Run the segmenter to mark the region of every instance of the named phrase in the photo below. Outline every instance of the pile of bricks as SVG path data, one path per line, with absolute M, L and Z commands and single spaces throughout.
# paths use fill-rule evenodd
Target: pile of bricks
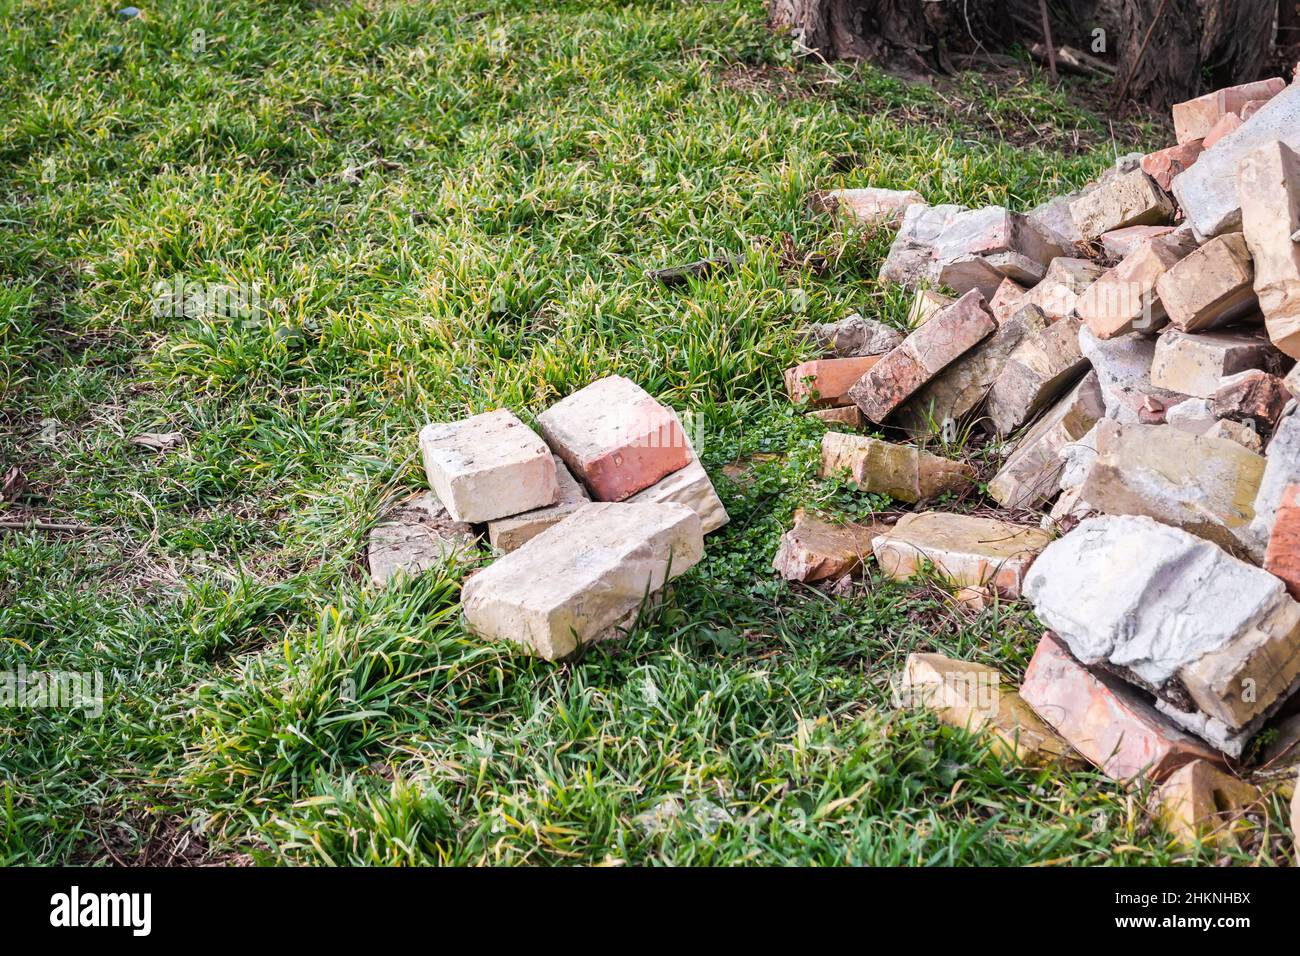
M 497 558 L 488 566 L 471 574 L 462 589 L 462 610 L 469 630 L 486 638 L 514 642 L 549 660 L 567 657 L 581 646 L 622 633 L 669 582 L 699 562 L 704 552 L 703 536 L 726 524 L 728 517 L 676 414 L 627 378 L 609 375 L 568 396 L 537 416 L 539 435 L 508 410 L 496 410 L 457 421 L 427 424 L 418 437 L 430 491 L 405 508 L 416 512 L 418 520 L 392 514 L 371 533 L 371 574 L 382 584 L 402 570 L 410 574 L 451 558 L 472 556 L 484 534 Z
M 916 290 L 908 329 L 898 331 L 860 315 L 806 330 L 816 356 L 785 373 L 789 397 L 835 428 L 823 436 L 822 474 L 843 476 L 859 489 L 929 506 L 892 523 L 852 524 L 800 512 L 773 563 L 787 579 L 813 582 L 862 573 L 871 559 L 885 577 L 940 579 L 973 608 L 998 600 L 1028 600 L 1046 629 L 1018 692 L 997 686 L 997 672 L 933 655 L 913 654 L 895 686 L 906 701 L 933 708 L 945 721 L 988 732 L 1004 752 L 1028 763 L 1087 761 L 1116 780 L 1160 783 L 1160 811 L 1175 834 L 1231 839 L 1231 820 L 1262 805 L 1254 738 L 1300 744 L 1300 739 L 1300 453 L 1300 371 L 1300 87 L 1277 79 L 1225 89 L 1173 108 L 1177 143 L 1151 155 L 1125 158 L 1087 188 L 1026 212 L 929 204 L 913 192 L 842 190 L 818 194 L 816 207 L 898 230 L 879 278 Z M 984 434 L 1001 457 L 984 502 L 971 465 L 933 451 L 969 434 Z M 978 506 L 979 515 L 932 507 L 941 494 Z

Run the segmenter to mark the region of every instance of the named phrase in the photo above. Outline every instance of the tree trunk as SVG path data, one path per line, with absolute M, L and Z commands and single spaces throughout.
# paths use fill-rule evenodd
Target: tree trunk
M 1008 25 L 1003 10 L 1006 5 L 995 0 L 961 0 L 953 3 L 910 0 L 769 0 L 769 21 L 774 29 L 789 31 L 805 51 L 829 59 L 869 60 L 886 68 L 916 73 L 952 72 L 945 55 L 950 48 L 974 48 L 989 38 L 1006 35 Z
M 1113 29 L 1118 42 L 1120 78 L 1131 75 L 1126 96 L 1164 110 L 1174 103 L 1197 96 L 1202 92 L 1261 78 L 1270 53 L 1276 0 L 1122 0 L 1119 11 L 1120 25 Z
M 1118 54 L 1117 83 L 1127 81 L 1126 96 L 1160 109 L 1208 90 L 1261 78 L 1269 57 L 1278 0 L 1069 0 L 1049 2 L 1055 42 L 1071 44 L 1108 60 Z M 806 51 L 827 59 L 867 59 L 889 69 L 910 72 L 949 72 L 948 51 L 1001 50 L 1018 43 L 1028 47 L 1042 39 L 1038 0 L 769 0 L 769 19 L 774 28 L 790 32 Z M 1103 48 L 1097 48 L 1099 27 Z

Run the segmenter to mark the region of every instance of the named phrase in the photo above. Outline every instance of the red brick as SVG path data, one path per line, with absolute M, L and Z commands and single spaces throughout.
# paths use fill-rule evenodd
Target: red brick
M 1225 88 L 1172 106 L 1172 112 L 1177 140 L 1181 144 L 1204 137 L 1225 113 L 1239 113 L 1252 101 L 1266 101 L 1286 88 L 1286 82 L 1281 78 L 1275 77 L 1267 79 Z M 1211 147 L 1207 141 L 1205 148 Z
M 1242 121 L 1241 117 L 1235 113 L 1226 113 L 1220 117 L 1206 134 L 1202 142 L 1203 149 L 1212 148 L 1218 141 L 1240 128 Z
M 1193 164 L 1204 148 L 1201 140 L 1197 139 L 1154 152 L 1143 157 L 1140 164 L 1143 171 L 1152 177 L 1161 188 L 1167 191 L 1171 188 L 1172 179 Z
M 1222 765 L 1223 755 L 1171 724 L 1140 692 L 1112 676 L 1093 673 L 1077 661 L 1052 632 L 1045 633 L 1027 669 L 1020 696 L 1086 758 L 1114 780 L 1127 780 L 1143 775 L 1158 783 L 1192 760 L 1203 759 Z
M 785 371 L 784 376 L 788 394 L 792 402 L 802 402 L 806 400 L 818 407 L 852 405 L 847 393 L 849 389 L 880 360 L 879 354 L 871 356 L 824 359 L 805 362 Z
M 1282 500 L 1276 512 L 1275 520 L 1267 548 L 1264 565 L 1265 569 L 1283 581 L 1292 597 L 1300 601 L 1300 499 L 1300 485 L 1290 484 L 1285 488 Z

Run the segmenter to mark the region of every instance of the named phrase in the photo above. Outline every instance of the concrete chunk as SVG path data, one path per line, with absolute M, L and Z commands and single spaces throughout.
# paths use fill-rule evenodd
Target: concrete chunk
M 462 593 L 463 613 L 471 631 L 488 639 L 513 641 L 552 661 L 566 656 L 584 644 L 614 636 L 617 628 L 628 626 L 645 599 L 698 562 L 703 554 L 703 539 L 699 517 L 690 508 L 679 504 L 590 503 L 467 580 Z
M 1007 435 L 1028 421 L 1082 375 L 1088 364 L 1079 347 L 1079 321 L 1074 319 L 1063 319 L 1037 332 L 1025 336 L 1012 352 L 989 392 L 986 413 L 998 434 Z
M 1191 240 L 1173 233 L 1143 243 L 1086 289 L 1076 302 L 1076 313 L 1100 339 L 1108 339 L 1136 330 L 1153 333 L 1167 322 L 1166 313 L 1157 293 L 1156 284 L 1160 277 L 1195 248 Z
M 1139 169 L 1114 177 L 1097 188 L 1087 192 L 1070 204 L 1071 214 L 1081 236 L 1086 240 L 1120 228 L 1138 225 L 1164 225 L 1173 218 L 1174 208 L 1169 198 L 1144 171 Z
M 1261 369 L 1269 363 L 1272 349 L 1267 340 L 1258 334 L 1235 332 L 1188 334 L 1173 330 L 1168 330 L 1157 339 L 1151 373 L 1152 384 L 1169 390 L 1200 398 L 1210 398 L 1218 391 L 1222 377 L 1250 369 Z
M 559 493 L 553 460 L 544 442 L 509 410 L 496 410 L 455 422 L 427 424 L 420 432 L 419 443 L 430 487 L 454 521 L 483 522 L 555 503 Z
M 924 512 L 904 515 L 892 529 L 874 538 L 873 551 L 882 573 L 895 580 L 909 580 L 927 563 L 942 578 L 956 586 L 991 588 L 1004 598 L 1019 598 L 1022 579 L 1034 558 L 1051 540 L 1051 536 L 1036 528 L 1029 528 L 994 519 L 946 512 Z
M 1042 506 L 1060 491 L 1063 462 L 1060 454 L 1070 445 L 1081 440 L 1104 414 L 1105 410 L 1096 373 L 1089 372 L 1066 396 L 1056 403 L 1017 443 L 1014 450 L 988 486 L 989 494 L 1003 506 L 1010 509 L 1028 509 Z
M 772 566 L 785 580 L 813 583 L 825 580 L 835 580 L 857 571 L 871 552 L 871 540 L 883 529 L 879 526 L 845 522 L 835 523 L 800 509 L 795 514 L 794 527 L 783 535 Z
M 802 363 L 784 371 L 785 386 L 791 401 L 797 403 L 807 402 L 815 406 L 839 406 L 851 404 L 847 391 L 878 362 L 880 355 L 871 355 L 863 357 L 822 359 Z
M 1091 672 L 1077 661 L 1050 632 L 1043 637 L 1028 668 L 1020 692 L 1022 698 L 1078 752 L 1114 780 L 1127 781 L 1142 776 L 1158 782 L 1193 760 L 1201 759 L 1222 765 L 1222 756 L 1171 724 L 1139 693 L 1113 677 Z
M 900 405 L 953 361 L 973 347 L 994 331 L 995 323 L 985 308 L 982 293 L 971 291 L 913 332 L 896 348 L 882 357 L 848 392 L 848 397 L 874 422 L 881 423 Z
M 1230 324 L 1257 309 L 1258 302 L 1253 286 L 1255 274 L 1250 253 L 1242 233 L 1228 233 L 1211 240 L 1174 264 L 1156 280 L 1156 293 L 1171 323 L 1180 330 L 1187 332 L 1203 331 Z
M 1032 767 L 1058 765 L 1076 770 L 1083 762 L 1067 743 L 1037 716 L 1012 688 L 1007 686 L 996 669 L 978 664 L 953 660 L 942 655 L 929 653 L 914 653 L 909 655 L 897 682 L 896 693 L 900 705 L 930 709 L 943 724 L 974 733 L 985 734 L 990 740 L 990 750 L 997 758 Z
M 626 499 L 627 503 L 676 503 L 688 506 L 699 516 L 703 534 L 708 534 L 722 527 L 729 521 L 729 517 L 703 465 L 696 459 L 685 467 L 666 476 L 654 484 Z
M 1300 135 L 1292 135 L 1292 146 L 1276 141 L 1268 142 L 1246 154 L 1241 161 L 1238 173 L 1238 195 L 1244 240 L 1254 260 L 1254 289 L 1271 341 L 1291 357 L 1300 357 L 1300 245 L 1292 239 L 1300 225 L 1300 158 L 1292 147 L 1300 148 Z M 1296 101 L 1295 124 L 1300 127 L 1300 100 Z
M 1290 85 L 1275 96 L 1237 130 L 1204 151 L 1192 167 L 1174 178 L 1173 191 L 1199 239 L 1204 240 L 1216 235 L 1242 228 L 1242 211 L 1238 195 L 1238 166 L 1247 155 L 1265 144 L 1280 140 L 1293 149 L 1300 149 L 1300 85 Z
M 1141 411 L 1148 398 L 1157 398 L 1167 407 L 1174 407 L 1185 401 L 1187 396 L 1159 388 L 1151 382 L 1150 373 L 1154 358 L 1156 341 L 1152 338 L 1137 334 L 1129 334 L 1106 340 L 1099 339 L 1085 324 L 1079 331 L 1079 349 L 1097 373 L 1108 417 L 1124 423 L 1139 423 Z
M 1254 515 L 1253 504 L 1263 473 L 1264 459 L 1230 440 L 1197 435 L 1168 425 L 1120 424 L 1104 418 L 1095 428 L 1096 453 L 1081 487 L 1082 499 L 1109 515 L 1146 515 L 1205 538 L 1227 549 L 1243 549 L 1250 537 L 1247 530 Z
M 1235 756 L 1263 720 L 1290 694 L 1300 674 L 1300 605 L 1289 598 L 1277 577 L 1183 531 L 1139 516 L 1105 516 L 1087 519 L 1043 551 L 1025 579 L 1025 591 L 1039 619 L 1055 631 L 1080 661 L 1119 668 L 1161 697 L 1161 711 Z
M 555 504 L 520 514 L 488 522 L 488 535 L 491 546 L 499 552 L 511 552 L 554 524 L 560 521 L 591 500 L 584 488 L 577 482 L 559 457 L 553 455 L 559 491 L 558 498 Z
M 829 477 L 847 469 L 852 482 L 862 491 L 889 495 L 899 501 L 912 502 L 933 497 L 944 492 L 962 490 L 974 480 L 974 472 L 970 465 L 926 453 L 912 446 L 894 444 L 865 436 L 829 432 L 823 435 L 821 477 Z
M 637 384 L 622 376 L 612 375 L 595 381 L 550 407 L 537 418 L 546 441 L 597 501 L 621 501 L 687 464 L 694 457 L 675 413 L 649 395 Z

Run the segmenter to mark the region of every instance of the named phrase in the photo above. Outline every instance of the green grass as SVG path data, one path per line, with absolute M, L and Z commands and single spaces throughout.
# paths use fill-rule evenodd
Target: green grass
M 791 69 L 788 42 L 767 34 L 760 2 L 172 2 L 124 23 L 109 4 L 0 1 L 0 475 L 18 469 L 5 508 L 94 529 L 91 533 L 0 532 L 0 660 L 5 667 L 102 673 L 105 713 L 11 708 L 0 716 L 0 861 L 375 863 L 1163 863 L 1214 856 L 1177 850 L 1129 794 L 1097 775 L 1004 769 L 971 738 L 890 706 L 887 681 L 909 650 L 933 649 L 993 664 L 1017 679 L 1037 634 L 1023 608 L 959 613 L 932 589 L 871 580 L 842 600 L 773 580 L 769 560 L 797 505 L 857 516 L 888 504 L 814 477 L 820 425 L 799 416 L 782 397 L 781 370 L 803 355 L 794 330 L 853 310 L 902 323 L 907 298 L 873 281 L 889 239 L 807 215 L 804 194 L 834 184 L 915 187 L 933 201 L 1028 206 L 1088 180 L 1113 154 L 1105 124 L 1035 77 L 998 85 L 972 74 L 935 92 L 852 67 Z M 704 422 L 703 457 L 732 516 L 704 559 L 629 639 L 557 666 L 474 640 L 458 621 L 456 572 L 434 573 L 381 593 L 369 587 L 361 550 L 383 501 L 422 484 L 414 439 L 421 423 L 507 406 L 529 419 L 557 398 L 615 371 Z M 184 281 L 258 288 L 259 309 L 154 309 L 155 285 Z M 672 291 L 647 281 L 643 271 L 722 252 L 745 255 L 736 271 Z M 761 450 L 783 455 L 744 486 L 721 477 L 723 463 Z M 823 276 L 780 268 L 779 238 L 830 258 Z M 164 455 L 131 444 L 133 435 L 174 430 L 187 441 Z M 853 151 L 864 165 L 832 175 L 830 158 Z M 1239 858 L 1276 859 L 1272 833 Z

